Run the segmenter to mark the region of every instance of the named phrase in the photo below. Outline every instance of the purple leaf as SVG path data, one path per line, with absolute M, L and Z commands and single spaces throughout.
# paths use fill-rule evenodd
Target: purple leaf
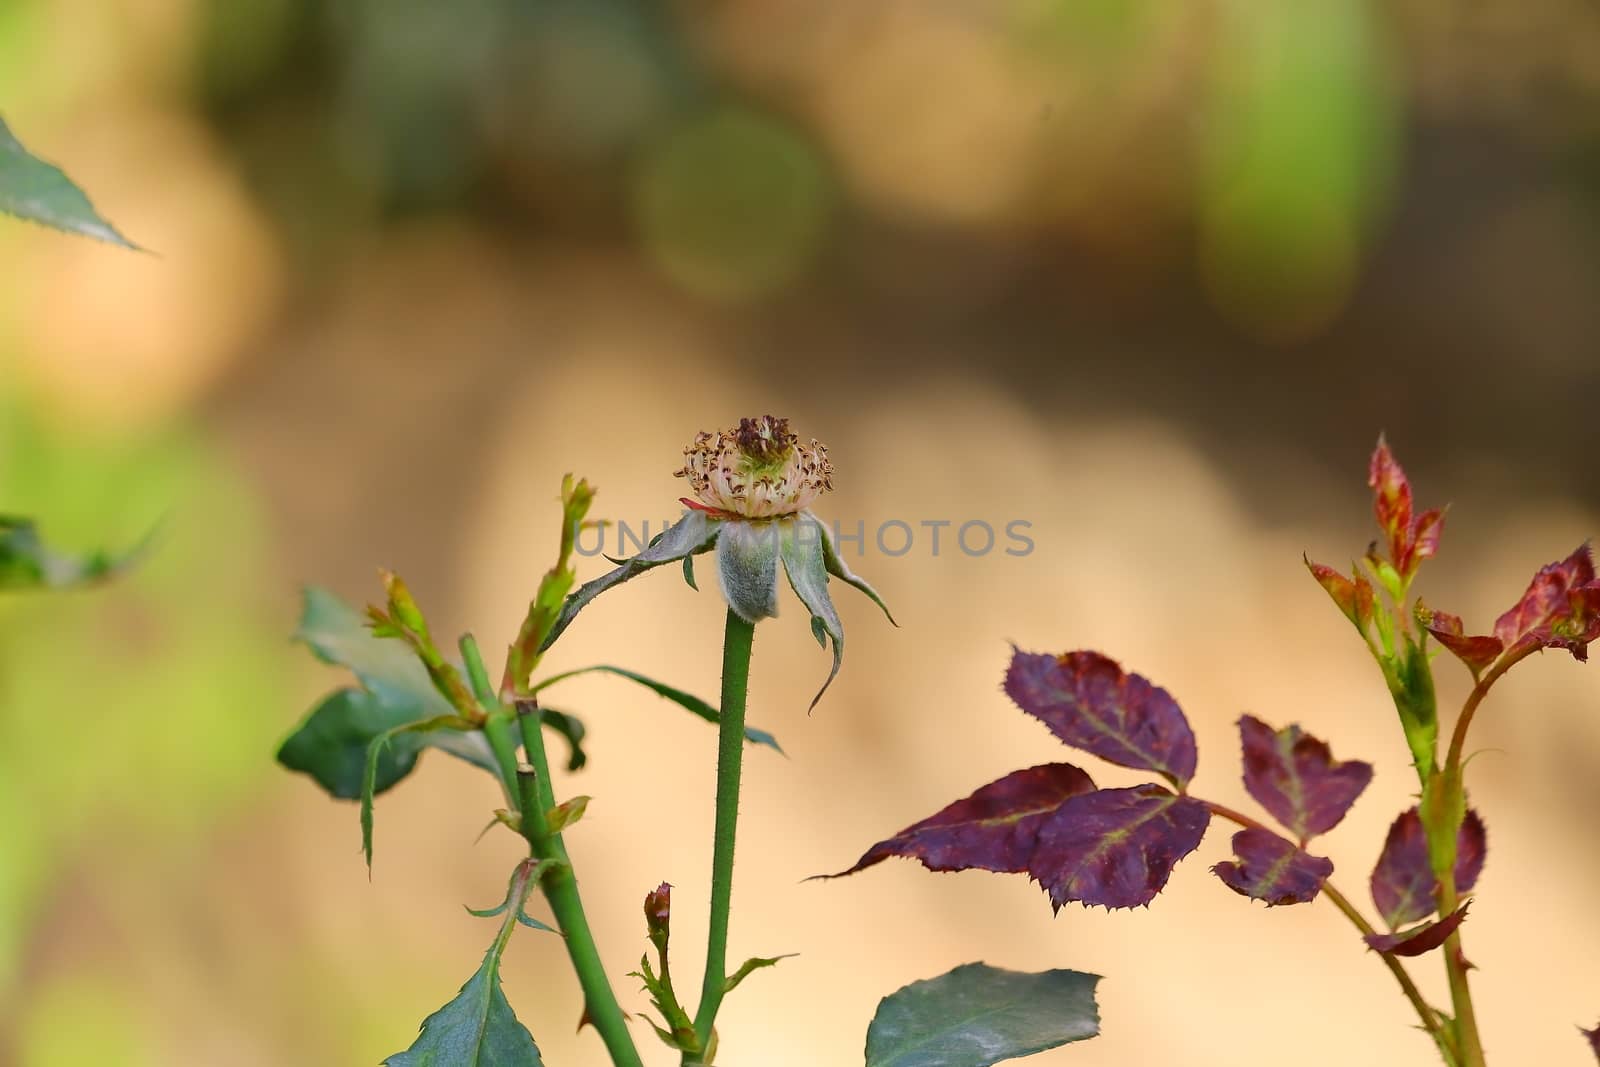
M 1046 889 L 1056 910 L 1069 901 L 1116 908 L 1148 904 L 1165 885 L 1175 864 L 1199 845 L 1211 817 L 1204 803 L 1151 784 L 1122 789 L 1104 789 L 1071 797 L 1040 828 L 1028 873 Z
M 1598 1058 L 1600 1058 L 1600 1023 L 1598 1023 L 1594 1029 L 1582 1029 L 1580 1026 L 1580 1031 L 1589 1043 Z
M 1094 784 L 1086 773 L 1070 764 L 1056 763 L 1016 771 L 871 847 L 853 867 L 829 878 L 853 874 L 894 855 L 916 859 L 935 872 L 973 869 L 1017 873 L 1028 871 L 1040 826 L 1069 798 L 1094 791 Z
M 1415 610 L 1418 621 L 1431 634 L 1466 665 L 1475 679 L 1498 658 L 1505 646 L 1499 638 L 1491 635 L 1472 636 L 1466 635 L 1462 621 L 1458 616 L 1427 608 L 1419 599 Z
M 1121 766 L 1156 771 L 1181 789 L 1187 784 L 1197 766 L 1194 735 L 1179 706 L 1167 692 L 1138 675 L 1125 673 L 1116 662 L 1095 652 L 1077 651 L 1059 657 L 1015 651 L 1004 682 L 1005 691 L 1024 711 L 1042 720 L 1066 744 L 1083 749 Z
M 1531 643 L 1540 647 L 1566 648 L 1580 661 L 1587 659 L 1587 644 L 1600 637 L 1600 583 L 1597 579 L 1589 544 L 1585 542 L 1565 560 L 1547 565 L 1538 572 L 1517 604 L 1500 616 L 1495 625 L 1495 635 L 1507 649 L 1523 647 Z
M 1232 846 L 1238 862 L 1227 861 L 1216 864 L 1212 870 L 1228 887 L 1245 896 L 1264 901 L 1270 906 L 1309 902 L 1314 899 L 1333 870 L 1333 864 L 1326 858 L 1311 855 L 1280 836 L 1261 829 L 1246 828 L 1233 835 Z
M 1336 826 L 1370 782 L 1373 771 L 1369 764 L 1358 761 L 1334 762 L 1327 744 L 1291 725 L 1278 732 L 1248 714 L 1239 720 L 1243 752 L 1244 782 L 1248 792 L 1302 843 L 1312 836 L 1324 833 Z
M 1388 934 L 1369 934 L 1364 939 L 1371 948 L 1378 951 L 1406 957 L 1419 956 L 1440 947 L 1464 920 L 1470 901 L 1463 904 L 1445 918 L 1433 920 L 1409 929 Z
M 1388 926 L 1394 928 L 1423 919 L 1437 911 L 1437 881 L 1431 870 L 1425 833 L 1417 807 L 1412 807 L 1392 824 L 1370 882 L 1372 898 Z M 1458 836 L 1455 876 L 1458 892 L 1468 892 L 1476 883 L 1486 859 L 1486 829 L 1476 811 L 1469 808 Z

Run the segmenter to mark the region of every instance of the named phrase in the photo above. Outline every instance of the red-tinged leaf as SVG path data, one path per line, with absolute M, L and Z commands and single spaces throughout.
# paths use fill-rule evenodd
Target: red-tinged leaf
M 1371 583 L 1362 575 L 1357 572 L 1353 580 L 1331 567 L 1310 561 L 1308 557 L 1303 557 L 1308 570 L 1334 601 L 1343 614 L 1360 630 L 1364 633 L 1373 616 L 1375 597 Z
M 1541 568 L 1517 604 L 1500 616 L 1495 625 L 1495 635 L 1508 650 L 1529 646 L 1566 648 L 1580 661 L 1587 659 L 1587 645 L 1600 637 L 1600 587 L 1587 541 L 1567 558 Z
M 1600 1058 L 1600 1023 L 1598 1023 L 1594 1029 L 1582 1029 L 1580 1026 L 1580 1031 L 1588 1042 L 1598 1058 Z
M 1432 509 L 1413 516 L 1413 494 L 1406 475 L 1381 436 L 1369 464 L 1368 486 L 1374 490 L 1374 512 L 1386 538 L 1390 564 L 1402 584 L 1410 579 L 1423 560 L 1436 554 L 1442 533 L 1445 515 L 1444 509 Z M 1369 551 L 1369 560 L 1376 554 Z
M 1367 944 L 1376 951 L 1407 957 L 1418 956 L 1439 948 L 1464 920 L 1470 902 L 1466 902 L 1445 918 L 1430 921 L 1409 929 L 1388 934 L 1372 934 L 1364 938 Z
M 823 877 L 839 877 L 857 872 L 893 856 L 913 857 L 935 872 L 977 869 L 1009 873 L 1026 873 L 1035 850 L 1040 827 L 1057 813 L 1067 799 L 1094 791 L 1094 784 L 1086 773 L 1070 764 L 1056 763 L 1015 771 L 872 847 L 849 870 Z
M 1431 870 L 1425 833 L 1418 810 L 1414 806 L 1399 817 L 1392 825 L 1370 880 L 1371 893 L 1378 910 L 1391 929 L 1415 922 L 1435 913 L 1437 909 L 1437 881 Z M 1475 810 L 1469 809 L 1458 835 L 1455 879 L 1458 892 L 1463 893 L 1472 889 L 1481 873 L 1486 857 L 1486 828 Z
M 1238 862 L 1226 861 L 1214 865 L 1212 870 L 1228 887 L 1245 896 L 1262 901 L 1271 906 L 1310 902 L 1315 898 L 1334 869 L 1330 860 L 1309 854 L 1281 836 L 1255 828 L 1246 828 L 1233 835 L 1232 846 Z
M 1443 509 L 1431 509 L 1416 518 L 1412 532 L 1410 550 L 1405 564 L 1413 570 L 1423 559 L 1435 556 L 1442 534 L 1445 514 Z
M 1387 536 L 1391 559 L 1398 568 L 1408 547 L 1412 528 L 1413 497 L 1411 488 L 1403 470 L 1394 457 L 1384 437 L 1380 437 L 1369 463 L 1368 485 L 1374 492 L 1374 511 L 1379 524 Z
M 1415 611 L 1418 622 L 1444 646 L 1464 663 L 1475 678 L 1498 658 L 1504 647 L 1500 638 L 1490 635 L 1469 636 L 1465 634 L 1463 622 L 1458 616 L 1428 608 L 1419 599 Z
M 1210 821 L 1210 810 L 1199 800 L 1174 794 L 1153 783 L 1131 788 L 1099 790 L 1069 798 L 1040 828 L 1028 874 L 1046 889 L 1056 910 L 1069 901 L 1118 909 L 1148 904 L 1164 887 L 1175 864 L 1198 846 Z
M 1244 763 L 1244 782 L 1249 793 L 1301 842 L 1335 827 L 1371 781 L 1373 770 L 1370 764 L 1358 761 L 1334 762 L 1328 745 L 1292 724 L 1279 732 L 1248 714 L 1239 720 Z
M 1182 789 L 1194 773 L 1197 759 L 1194 735 L 1180 708 L 1169 694 L 1137 674 L 1125 673 L 1116 662 L 1096 652 L 1076 651 L 1059 657 L 1015 651 L 1004 682 L 1005 691 L 1024 711 L 1042 720 L 1066 744 L 1083 749 L 1121 766 L 1155 771 Z

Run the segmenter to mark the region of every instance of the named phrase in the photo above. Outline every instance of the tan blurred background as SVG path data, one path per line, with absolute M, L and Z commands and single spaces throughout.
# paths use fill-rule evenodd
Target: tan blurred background
M 858 562 L 902 620 L 893 631 L 861 597 L 842 597 L 850 647 L 842 677 L 812 717 L 804 707 L 826 669 L 794 601 L 758 634 L 751 721 L 777 732 L 792 758 L 750 754 L 733 955 L 803 954 L 743 986 L 723 1015 L 729 1067 L 850 1067 L 879 996 L 967 961 L 1100 972 L 1104 1037 L 1028 1061 L 1051 1065 L 1432 1063 L 1388 976 L 1326 904 L 1262 911 L 1206 873 L 1228 848 L 1219 827 L 1148 912 L 1051 911 L 1025 879 L 889 865 L 842 883 L 800 883 L 851 862 L 866 845 L 1009 770 L 1065 754 L 998 693 L 1008 649 L 1100 648 L 1171 689 L 1196 721 L 1202 793 L 1242 804 L 1233 722 L 1241 712 L 1303 725 L 1379 768 L 1375 784 L 1325 846 L 1358 901 L 1388 821 L 1410 802 L 1406 753 L 1374 667 L 1299 563 L 1301 551 L 1337 564 L 1367 544 L 1366 453 L 1386 429 L 1427 502 L 1452 502 L 1444 552 L 1422 581 L 1428 600 L 1482 625 L 1517 596 L 1533 570 L 1600 529 L 1595 339 L 1600 323 L 1600 11 L 1578 0 L 1483 3 L 1230 0 L 468 0 L 6 0 L 0 7 L 0 108 L 21 139 L 81 179 L 109 219 L 158 255 L 142 257 L 8 223 L 0 232 L 0 508 L 35 515 L 69 546 L 129 540 L 164 515 L 161 550 L 134 576 L 102 591 L 0 601 L 0 1064 L 367 1065 L 408 1044 L 420 1019 L 471 974 L 491 929 L 460 910 L 496 900 L 518 849 L 508 833 L 472 843 L 497 798 L 490 779 L 437 754 L 378 805 L 375 876 L 364 877 L 355 811 L 272 764 L 274 746 L 337 676 L 287 644 L 302 581 L 368 599 L 379 564 L 404 572 L 439 628 L 502 644 L 553 550 L 558 478 L 575 470 L 601 486 L 598 513 L 637 521 L 674 512 L 678 450 L 696 431 L 771 410 L 832 445 L 839 489 L 821 510 L 843 521 L 1030 520 L 1032 555 L 869 554 Z M 1575 1026 L 1599 1015 L 1600 677 L 1561 656 L 1519 668 L 1480 719 L 1474 796 L 1490 827 L 1490 860 L 1466 932 L 1492 1061 L 1505 1066 L 1586 1063 Z M 560 702 L 589 719 L 592 765 L 559 788 L 597 798 L 570 838 L 606 959 L 620 976 L 643 951 L 642 893 L 673 881 L 682 986 L 695 988 L 708 862 L 714 732 L 648 694 L 599 680 L 574 682 Z M 551 656 L 551 668 L 613 660 L 714 695 L 722 605 L 658 573 L 598 602 Z M 522 933 L 507 956 L 507 992 L 553 1066 L 599 1065 L 556 939 Z M 1440 663 L 1446 706 L 1463 696 L 1464 672 Z M 1091 765 L 1106 785 L 1140 779 Z

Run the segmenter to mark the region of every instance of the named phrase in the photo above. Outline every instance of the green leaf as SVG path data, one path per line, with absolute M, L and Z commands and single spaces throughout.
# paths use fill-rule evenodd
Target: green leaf
M 1096 1036 L 1100 1028 L 1094 992 L 1098 976 L 1067 970 L 1054 970 L 1033 974 L 1008 971 L 973 962 L 937 978 L 913 983 L 882 1000 L 867 1033 L 866 1067 L 984 1067 Z
M 780 536 L 775 524 L 732 520 L 724 523 L 715 549 L 719 584 L 728 605 L 742 620 L 752 623 L 776 616 L 778 609 L 777 574 Z M 778 524 L 793 525 L 779 519 Z
M 365 689 L 342 689 L 325 698 L 305 717 L 279 749 L 278 760 L 287 768 L 309 774 L 331 795 L 346 800 L 360 798 L 368 749 L 380 734 L 406 724 L 452 716 L 456 711 L 432 684 L 427 672 L 406 644 L 374 637 L 359 614 L 328 591 L 312 587 L 305 590 L 304 610 L 296 634 L 322 661 L 351 669 Z M 374 772 L 374 793 L 382 793 L 410 773 L 422 748 L 435 747 L 495 774 L 498 766 L 481 731 L 441 729 L 418 735 L 397 735 L 385 750 Z
M 560 933 L 555 928 L 528 916 L 525 911 L 526 900 L 532 888 L 537 885 L 545 872 L 563 863 L 559 859 L 548 858 L 539 861 L 530 868 L 525 864 L 519 864 L 509 880 L 507 894 L 502 903 L 491 908 L 479 909 L 464 906 L 466 911 L 474 917 L 489 918 L 501 916 L 514 905 L 517 909 L 515 916 L 516 921 L 529 928 L 545 932 Z
M 582 721 L 572 714 L 549 708 L 540 708 L 541 724 L 561 735 L 567 744 L 569 753 L 566 769 L 570 772 L 576 772 L 586 765 L 588 757 L 581 744 L 586 734 L 586 728 Z
M 377 736 L 394 727 L 416 719 L 416 708 L 391 705 L 364 689 L 347 688 L 336 691 L 322 701 L 280 747 L 276 758 L 286 768 L 310 775 L 329 795 L 341 799 L 359 799 L 362 794 L 367 750 Z M 383 750 L 375 771 L 373 793 L 382 793 L 410 773 L 425 742 L 423 734 L 398 736 Z
M 505 944 L 498 939 L 478 970 L 453 999 L 424 1020 L 418 1038 L 408 1050 L 385 1059 L 385 1067 L 542 1067 L 542 1058 L 530 1033 L 516 1018 L 501 988 L 498 971 Z
M 559 613 L 540 645 L 540 651 L 547 650 L 584 607 L 603 592 L 655 567 L 710 549 L 717 538 L 720 523 L 700 510 L 687 510 L 679 521 L 653 540 L 650 545 L 620 566 L 604 575 L 585 583 L 565 598 Z
M 86 236 L 134 250 L 141 250 L 97 214 L 87 197 L 62 171 L 30 154 L 19 142 L 4 121 L 0 118 L 0 212 L 67 232 Z
M 530 858 L 518 863 L 509 880 L 505 904 L 491 914 L 509 911 L 480 968 L 451 1001 L 424 1020 L 418 1038 L 407 1051 L 385 1059 L 386 1067 L 543 1067 L 539 1052 L 529 1032 L 517 1020 L 499 985 L 499 965 L 517 922 L 536 925 L 524 917 L 525 902 L 542 877 L 557 861 L 534 861 Z
M 429 733 L 440 730 L 471 728 L 471 723 L 452 714 L 405 724 L 385 730 L 373 737 L 367 748 L 360 797 L 360 820 L 365 858 L 370 873 L 372 862 L 373 805 L 379 765 L 385 750 L 396 736 L 413 733 Z
M 811 614 L 811 629 L 822 646 L 824 636 L 832 639 L 833 659 L 829 675 L 809 706 L 814 708 L 838 673 L 842 660 L 844 641 L 843 625 L 827 589 L 829 576 L 825 560 L 826 533 L 822 524 L 806 515 L 799 520 L 779 521 L 781 560 L 791 586 Z
M 830 531 L 826 524 L 806 514 L 819 529 L 822 543 L 823 557 L 828 574 L 841 579 L 868 597 L 879 606 L 891 624 L 899 627 L 883 599 L 871 585 L 851 571 L 838 553 Z
M 684 691 L 636 672 L 611 665 L 594 665 L 564 672 L 542 679 L 534 688 L 535 692 L 564 679 L 588 673 L 606 673 L 628 679 L 653 691 L 708 722 L 715 724 L 720 721 L 720 710 L 702 699 Z M 763 730 L 747 727 L 744 734 L 748 743 L 765 745 L 784 755 L 773 735 Z
M 585 480 L 574 482 L 572 474 L 564 476 L 562 487 L 563 519 L 561 542 L 556 563 L 542 578 L 515 640 L 510 648 L 502 687 L 511 693 L 522 694 L 543 652 L 554 638 L 553 631 L 561 617 L 570 590 L 576 578 L 576 570 L 569 564 L 576 541 L 596 492 Z
M 554 834 L 560 833 L 580 820 L 585 813 L 588 803 L 593 799 L 589 796 L 579 795 L 558 804 L 547 812 L 547 828 L 549 833 Z
M 731 992 L 747 977 L 753 972 L 758 969 L 774 966 L 783 959 L 796 957 L 798 953 L 788 953 L 776 957 L 764 958 L 753 958 L 746 960 L 736 972 L 725 979 L 724 988 L 725 993 Z
M 367 627 L 363 616 L 328 590 L 308 586 L 304 591 L 303 611 L 294 637 L 305 643 L 317 657 L 327 663 L 350 669 L 367 689 L 381 698 L 398 702 L 410 701 L 421 707 L 425 717 L 450 713 L 452 707 L 434 688 L 422 664 L 404 643 L 374 637 Z
M 119 556 L 101 550 L 79 557 L 62 555 L 50 550 L 39 537 L 35 523 L 26 519 L 0 515 L 0 591 L 47 587 L 58 588 L 89 583 L 105 579 L 124 569 L 141 554 L 149 538 L 132 550 Z

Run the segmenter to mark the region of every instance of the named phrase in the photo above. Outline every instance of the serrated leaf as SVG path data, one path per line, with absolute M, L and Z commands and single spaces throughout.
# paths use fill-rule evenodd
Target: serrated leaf
M 1301 842 L 1335 827 L 1371 781 L 1372 765 L 1358 761 L 1334 762 L 1327 744 L 1292 725 L 1278 731 L 1248 714 L 1239 720 L 1246 791 Z
M 136 251 L 140 250 L 97 213 L 85 193 L 58 168 L 35 157 L 24 148 L 4 121 L 0 118 L 0 212 L 66 232 L 89 237 Z
M 1094 993 L 1098 976 L 1063 969 L 1031 974 L 1004 970 L 972 962 L 937 978 L 914 982 L 881 1001 L 867 1032 L 866 1067 L 984 1067 L 1097 1036 L 1099 1019 Z
M 100 550 L 77 556 L 69 556 L 53 551 L 42 542 L 35 523 L 27 519 L 0 515 L 0 592 L 38 588 L 61 588 L 92 583 L 106 579 L 125 569 L 142 554 L 149 538 L 127 553 L 115 554 Z
M 1440 947 L 1464 920 L 1470 901 L 1459 907 L 1448 916 L 1427 922 L 1419 926 L 1388 934 L 1375 934 L 1366 936 L 1364 940 L 1374 950 L 1404 957 L 1419 956 Z
M 502 991 L 499 978 L 499 964 L 504 945 L 497 943 L 486 956 L 481 967 L 461 989 L 457 996 L 424 1020 L 418 1038 L 408 1050 L 385 1059 L 385 1067 L 542 1067 L 542 1058 L 530 1033 L 517 1019 Z
M 533 687 L 535 692 L 564 679 L 590 673 L 604 673 L 627 679 L 647 688 L 713 725 L 720 722 L 720 710 L 699 697 L 634 671 L 612 665 L 599 664 L 575 669 L 545 678 Z M 771 733 L 752 727 L 746 727 L 745 738 L 748 743 L 765 745 L 782 754 L 782 750 Z
M 386 1067 L 543 1067 L 539 1051 L 528 1031 L 517 1020 L 499 985 L 499 965 L 518 921 L 526 922 L 522 908 L 543 873 L 559 861 L 545 860 L 536 862 L 530 858 L 519 863 L 509 878 L 506 901 L 496 913 L 508 912 L 479 969 L 452 1000 L 425 1019 L 415 1042 L 408 1050 L 384 1060 Z
M 1154 784 L 1119 790 L 1095 790 L 1087 774 L 1069 764 L 1050 764 L 1014 772 L 869 849 L 854 866 L 831 878 L 855 873 L 894 855 L 915 858 L 934 871 L 980 869 L 1008 873 L 1026 873 L 1048 891 L 1055 910 L 1071 900 L 1114 908 L 1147 904 L 1165 885 L 1173 865 L 1198 845 L 1211 816 L 1203 802 L 1175 795 Z
M 1164 887 L 1175 864 L 1198 846 L 1210 822 L 1210 811 L 1203 802 L 1149 784 L 1125 789 L 1104 789 L 1071 797 L 1039 828 L 1037 846 L 1030 861 L 1029 875 L 1046 889 L 1055 910 L 1070 901 L 1115 908 L 1147 905 Z
M 1119 765 L 1158 772 L 1180 788 L 1186 785 L 1195 771 L 1197 757 L 1194 735 L 1181 709 L 1168 693 L 1137 674 L 1125 673 L 1115 661 L 1093 651 L 1076 651 L 1059 657 L 1015 651 L 1004 682 L 1005 691 L 1023 710 L 1044 722 L 1061 741 Z
M 1425 832 L 1418 808 L 1413 807 L 1396 819 L 1389 830 L 1382 852 L 1371 876 L 1370 887 L 1375 905 L 1389 927 L 1394 929 L 1417 921 L 1437 912 L 1437 882 L 1430 864 Z M 1458 893 L 1465 893 L 1475 886 L 1486 859 L 1486 828 L 1475 810 L 1468 809 L 1457 838 L 1455 877 Z
M 1232 846 L 1238 862 L 1226 861 L 1217 864 L 1211 869 L 1226 886 L 1243 895 L 1275 906 L 1309 902 L 1317 896 L 1326 880 L 1333 873 L 1333 864 L 1328 859 L 1312 855 L 1280 836 L 1255 828 L 1246 828 L 1233 835 Z
M 603 592 L 655 567 L 709 550 L 717 539 L 720 523 L 704 512 L 690 509 L 673 525 L 643 550 L 611 572 L 585 583 L 566 597 L 556 618 L 538 650 L 546 650 L 571 623 L 579 612 Z
M 1024 874 L 1029 868 L 1041 828 L 1069 798 L 1093 791 L 1096 786 L 1085 772 L 1070 764 L 1056 763 L 1019 770 L 985 786 L 872 847 L 852 867 L 828 878 L 853 874 L 893 856 L 912 857 L 934 872 L 974 869 Z
M 1497 619 L 1494 634 L 1508 651 L 1528 646 L 1565 648 L 1579 661 L 1587 660 L 1587 644 L 1600 637 L 1600 586 L 1587 541 L 1565 559 L 1545 566 L 1537 573 L 1518 603 Z

